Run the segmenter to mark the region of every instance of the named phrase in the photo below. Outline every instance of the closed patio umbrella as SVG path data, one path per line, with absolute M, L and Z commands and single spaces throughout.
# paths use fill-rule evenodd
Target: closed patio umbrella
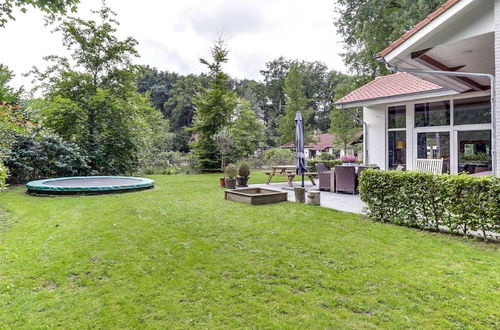
M 306 166 L 306 162 L 304 152 L 304 129 L 303 120 L 300 112 L 296 112 L 295 123 L 295 127 L 296 135 L 295 139 L 296 155 L 296 174 L 300 174 L 302 177 L 302 187 L 304 187 L 304 173 L 307 171 Z

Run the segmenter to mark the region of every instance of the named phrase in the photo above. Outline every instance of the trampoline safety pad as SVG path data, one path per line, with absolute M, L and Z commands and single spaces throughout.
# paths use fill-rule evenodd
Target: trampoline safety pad
M 40 180 L 29 182 L 26 186 L 28 193 L 33 194 L 57 195 L 72 194 L 104 194 L 108 193 L 132 191 L 146 189 L 154 187 L 154 181 L 146 178 L 113 176 L 89 176 L 87 177 L 66 177 Z

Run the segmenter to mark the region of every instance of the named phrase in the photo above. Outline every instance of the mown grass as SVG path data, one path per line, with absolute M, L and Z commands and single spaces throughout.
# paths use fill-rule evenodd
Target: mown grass
M 154 190 L 114 195 L 48 198 L 27 196 L 22 187 L 0 193 L 0 205 L 5 211 L 0 216 L 0 322 L 1 328 L 193 328 L 377 328 L 500 328 L 500 250 L 498 245 L 457 237 L 366 221 L 357 215 L 294 203 L 254 207 L 223 200 L 216 175 L 191 175 L 187 176 L 152 176 L 158 184 Z M 253 174 L 253 181 L 264 181 L 263 175 Z

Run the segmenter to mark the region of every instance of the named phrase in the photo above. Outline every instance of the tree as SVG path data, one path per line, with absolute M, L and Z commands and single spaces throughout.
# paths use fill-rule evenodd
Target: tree
M 255 150 L 256 151 L 263 139 L 264 131 L 264 125 L 257 117 L 254 110 L 251 107 L 250 102 L 244 99 L 239 99 L 234 121 L 229 125 L 229 131 L 234 141 L 235 155 L 238 158 L 251 156 Z
M 23 104 L 21 97 L 23 90 L 10 87 L 10 83 L 13 77 L 13 73 L 4 65 L 0 64 L 0 158 L 14 141 L 17 135 L 26 131 L 30 128 L 31 124 L 29 116 Z M 0 167 L 1 165 L 1 158 L 0 160 Z
M 357 133 L 359 133 L 361 129 L 359 122 L 347 113 L 341 109 L 336 108 L 330 114 L 331 123 L 330 132 L 334 135 L 333 142 L 334 147 L 341 148 L 339 149 L 347 150 L 349 143 L 353 142 Z M 356 114 L 359 116 L 359 112 Z
M 289 72 L 285 81 L 285 90 L 286 103 L 283 116 L 281 117 L 279 126 L 280 138 L 280 142 L 283 144 L 295 142 L 295 120 L 296 112 L 300 111 L 302 115 L 304 123 L 304 134 L 305 140 L 311 140 L 312 132 L 310 125 L 308 125 L 313 114 L 313 110 L 309 107 L 307 98 L 305 94 L 303 82 L 303 75 L 299 70 L 298 65 L 293 65 Z
M 164 105 L 164 109 L 170 122 L 171 132 L 175 134 L 173 145 L 174 150 L 183 152 L 187 152 L 190 150 L 189 145 L 191 138 L 193 132 L 189 130 L 192 127 L 195 110 L 194 99 L 196 95 L 202 92 L 204 88 L 208 87 L 208 77 L 205 75 L 194 75 L 180 76 L 174 84 L 173 84 L 169 99 Z
M 353 115 L 358 118 L 362 118 L 362 108 L 348 109 L 352 115 L 338 108 L 334 108 L 330 113 L 330 127 L 329 131 L 333 136 L 334 134 L 333 145 L 340 149 L 347 150 L 348 144 L 354 141 L 357 135 L 362 129 L 362 124 L 352 116 Z M 330 78 L 339 80 L 335 85 L 333 96 L 334 100 L 338 100 L 365 82 L 364 77 L 341 75 L 337 74 Z
M 116 37 L 116 27 L 118 23 L 114 18 L 115 14 L 106 6 L 92 13 L 99 15 L 99 22 L 71 17 L 61 20 L 56 30 L 62 32 L 64 45 L 71 53 L 71 59 L 55 56 L 46 58 L 53 63 L 44 73 L 34 68 L 33 73 L 40 82 L 45 98 L 36 104 L 44 117 L 46 126 L 52 129 L 66 140 L 74 142 L 89 156 L 89 165 L 100 174 L 112 174 L 131 173 L 138 165 L 140 152 L 152 137 L 152 132 L 158 129 L 155 125 L 161 125 L 162 116 L 160 112 L 150 106 L 149 99 L 137 92 L 135 84 L 135 71 L 131 61 L 133 57 L 138 56 L 136 49 L 137 41 L 131 38 L 120 40 Z
M 10 86 L 10 83 L 14 76 L 11 70 L 6 66 L 0 63 L 0 102 L 5 103 L 12 105 L 17 105 L 21 103 L 21 95 L 23 91 L 22 89 L 15 89 Z
M 221 172 L 224 172 L 225 166 L 225 157 L 230 154 L 234 146 L 233 137 L 229 131 L 225 128 L 214 134 L 212 138 L 221 156 L 221 169 L 220 167 Z
M 212 63 L 204 59 L 199 60 L 209 68 L 211 81 L 210 80 L 209 87 L 195 97 L 194 102 L 196 108 L 193 129 L 197 136 L 197 140 L 193 145 L 193 152 L 202 170 L 218 169 L 220 157 L 212 138 L 217 132 L 228 125 L 237 103 L 237 97 L 235 92 L 229 88 L 229 78 L 227 74 L 222 71 L 222 65 L 227 62 L 228 51 L 225 47 L 223 40 L 219 39 L 215 44 L 211 51 L 212 57 Z
M 179 78 L 178 74 L 165 71 L 161 71 L 155 68 L 148 66 L 139 66 L 139 73 L 137 77 L 137 83 L 138 91 L 143 94 L 149 93 L 151 104 L 158 109 L 164 114 L 165 118 L 169 118 L 170 114 L 165 109 L 165 104 L 172 95 L 173 86 Z
M 368 0 L 337 0 L 338 16 L 335 21 L 338 32 L 343 38 L 346 51 L 343 55 L 345 63 L 356 74 L 373 78 L 387 73 L 386 67 L 374 60 L 374 56 L 427 16 L 447 0 L 382 0 L 378 1 Z
M 15 7 L 19 7 L 24 14 L 27 10 L 27 6 L 31 6 L 39 9 L 47 13 L 52 14 L 67 14 L 68 9 L 72 11 L 76 11 L 76 6 L 81 0 L 4 0 L 0 5 L 0 27 L 5 27 L 5 24 L 10 20 L 15 20 L 15 16 L 14 18 L 13 13 Z
M 285 98 L 284 90 L 285 86 L 285 80 L 292 64 L 292 62 L 280 56 L 279 58 L 266 63 L 266 69 L 260 71 L 264 79 L 265 86 L 266 102 L 263 107 L 262 112 L 262 118 L 267 128 L 267 142 L 271 145 L 275 145 L 279 134 L 278 129 L 280 123 L 280 119 L 284 112 Z

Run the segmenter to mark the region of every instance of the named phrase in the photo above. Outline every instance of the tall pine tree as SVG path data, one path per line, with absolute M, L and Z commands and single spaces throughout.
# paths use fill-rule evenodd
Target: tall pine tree
M 305 125 L 304 130 L 304 134 L 306 141 L 311 139 L 312 133 L 312 129 L 307 123 L 311 122 L 311 118 L 315 112 L 308 106 L 309 103 L 305 93 L 305 89 L 303 81 L 303 74 L 297 65 L 292 65 L 292 66 L 286 77 L 284 90 L 286 103 L 285 104 L 284 113 L 280 120 L 279 126 L 280 140 L 281 144 L 292 143 L 295 139 L 295 116 L 297 111 L 301 112 Z
M 212 138 L 216 133 L 229 124 L 232 115 L 237 104 L 237 95 L 229 86 L 229 76 L 222 71 L 222 65 L 227 62 L 228 51 L 225 47 L 223 39 L 218 39 L 211 51 L 212 57 L 212 63 L 204 59 L 200 59 L 201 63 L 206 65 L 210 70 L 211 80 L 209 84 L 209 88 L 205 90 L 194 99 L 194 104 L 196 108 L 193 129 L 196 134 L 196 140 L 192 145 L 194 155 L 203 171 L 219 169 L 220 159 L 220 155 Z

